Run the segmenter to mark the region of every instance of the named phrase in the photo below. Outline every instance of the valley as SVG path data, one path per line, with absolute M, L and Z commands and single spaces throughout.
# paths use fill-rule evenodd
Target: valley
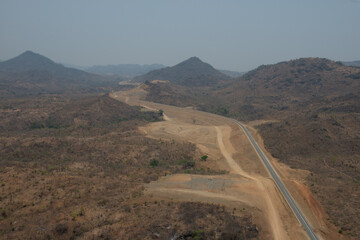
M 360 30 L 360 0 L 334 1 L 136 1 L 88 1 L 0 0 L 0 240 L 293 240 L 360 240 Z
M 186 108 L 179 108 L 161 104 L 157 104 L 140 100 L 146 93 L 141 86 L 128 92 L 117 92 L 113 94 L 114 98 L 126 101 L 131 104 L 144 106 L 150 109 L 163 109 L 167 121 L 152 124 L 146 128 L 141 128 L 149 137 L 153 138 L 186 140 L 196 144 L 198 148 L 209 156 L 206 165 L 228 171 L 230 175 L 224 175 L 227 177 L 220 177 L 188 175 L 178 175 L 163 177 L 157 182 L 153 182 L 146 189 L 146 193 L 160 198 L 199 201 L 222 204 L 235 209 L 250 209 L 255 221 L 262 227 L 260 238 L 286 239 L 293 235 L 298 239 L 307 239 L 306 234 L 287 204 L 285 199 L 280 195 L 274 183 L 243 132 L 234 122 L 212 114 L 196 111 Z M 340 239 L 336 230 L 326 223 L 326 215 L 318 203 L 310 195 L 308 199 L 300 198 L 296 199 L 300 204 L 307 216 L 318 233 L 327 233 L 320 238 L 328 239 Z M 302 179 L 306 173 L 291 170 L 283 166 L 279 169 L 279 162 L 276 169 L 281 173 L 283 180 L 296 197 L 304 195 L 303 191 L 309 192 Z M 257 134 L 253 128 L 253 134 Z
M 174 66 L 152 71 L 146 74 L 112 87 L 115 80 L 64 67 L 36 53 L 27 52 L 0 64 L 0 81 L 9 88 L 2 88 L 0 107 L 0 156 L 1 208 L 0 233 L 4 238 L 57 239 L 121 238 L 130 239 L 309 239 L 312 230 L 317 234 L 310 239 L 351 239 L 358 234 L 358 157 L 359 143 L 358 114 L 359 104 L 358 79 L 359 69 L 324 59 L 313 58 L 296 60 L 260 67 L 237 78 L 230 78 L 194 56 Z M 239 124 L 232 119 L 241 120 L 261 149 L 257 151 Z M 267 161 L 259 158 L 263 151 L 287 190 L 267 167 Z M 294 215 L 298 207 L 308 222 L 300 221 Z M 286 196 L 288 190 L 297 206 Z M 303 229 L 308 224 L 312 227 Z
M 171 83 L 145 83 L 148 93 L 145 98 L 151 101 L 196 109 L 234 118 L 254 125 L 264 140 L 265 147 L 275 159 L 295 169 L 309 170 L 309 175 L 304 177 L 306 184 L 311 190 L 329 215 L 328 221 L 336 226 L 339 232 L 351 236 L 358 236 L 359 232 L 359 177 L 359 164 L 360 138 L 359 123 L 360 83 L 358 79 L 360 69 L 355 67 L 349 67 L 327 59 L 315 58 L 305 58 L 261 66 L 224 85 L 211 87 L 187 88 Z

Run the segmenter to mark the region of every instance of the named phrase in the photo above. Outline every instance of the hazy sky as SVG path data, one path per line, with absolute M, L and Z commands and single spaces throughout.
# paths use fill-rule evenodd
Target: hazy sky
M 217 68 L 243 71 L 252 69 L 262 64 L 269 64 L 301 57 L 324 57 L 336 60 L 360 60 L 360 2 L 356 0 L 219 0 L 127 0 L 0 0 L 0 59 L 5 60 L 20 54 L 28 49 L 46 56 L 57 62 L 80 65 L 135 63 L 144 64 L 159 63 L 167 65 L 173 65 L 192 56 L 197 56 Z

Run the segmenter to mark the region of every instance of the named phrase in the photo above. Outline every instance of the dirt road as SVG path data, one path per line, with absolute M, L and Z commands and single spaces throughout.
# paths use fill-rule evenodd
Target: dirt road
M 260 239 L 308 239 L 304 230 L 285 201 L 246 137 L 240 128 L 234 123 L 219 116 L 186 108 L 181 108 L 139 100 L 147 94 L 143 88 L 139 87 L 129 91 L 112 93 L 112 97 L 132 105 L 140 105 L 153 110 L 163 109 L 165 116 L 165 121 L 150 124 L 140 129 L 151 138 L 173 139 L 193 142 L 205 154 L 209 156 L 207 163 L 209 167 L 221 170 L 227 170 L 230 174 L 213 176 L 179 174 L 165 177 L 146 185 L 146 194 L 162 198 L 169 198 L 175 200 L 211 202 L 221 204 L 233 209 L 245 209 L 250 210 L 255 223 L 261 226 Z M 301 181 L 307 173 L 293 170 L 278 163 L 267 154 L 272 163 L 281 176 L 283 181 L 286 185 L 320 238 L 327 239 L 337 239 L 324 221 L 325 215 L 319 204 L 314 204 L 314 198 L 308 199 L 303 197 L 303 190 L 308 196 L 309 192 Z M 258 136 L 254 130 L 250 127 L 253 136 Z

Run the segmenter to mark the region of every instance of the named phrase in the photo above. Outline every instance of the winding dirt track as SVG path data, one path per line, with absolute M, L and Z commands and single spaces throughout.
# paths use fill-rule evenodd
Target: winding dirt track
M 146 194 L 161 198 L 166 198 L 181 201 L 198 201 L 222 204 L 232 209 L 245 209 L 250 210 L 254 222 L 261 227 L 259 239 L 308 239 L 304 230 L 285 201 L 246 137 L 236 124 L 219 116 L 189 109 L 153 103 L 140 100 L 146 96 L 146 92 L 141 86 L 128 91 L 112 93 L 112 97 L 132 105 L 140 105 L 152 110 L 162 109 L 165 114 L 165 121 L 153 123 L 139 129 L 152 138 L 173 139 L 192 142 L 197 145 L 198 149 L 209 156 L 207 163 L 210 168 L 229 171 L 229 174 L 213 176 L 178 174 L 164 177 L 146 186 Z M 299 180 L 304 176 L 305 172 L 297 172 L 281 165 L 276 162 L 272 163 L 281 175 L 283 181 L 291 191 L 299 205 L 319 237 L 326 239 L 337 239 L 330 234 L 324 219 L 325 215 L 318 204 L 310 205 L 308 201 L 302 197 L 301 189 L 307 188 Z

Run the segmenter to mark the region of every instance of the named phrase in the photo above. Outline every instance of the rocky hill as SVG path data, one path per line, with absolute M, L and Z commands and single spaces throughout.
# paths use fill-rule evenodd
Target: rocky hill
M 340 95 L 352 92 L 359 86 L 360 70 L 355 68 L 351 68 L 344 66 L 340 63 L 325 59 L 319 58 L 304 58 L 272 65 L 262 66 L 246 74 L 241 79 L 240 77 L 239 82 L 244 81 L 252 90 L 256 91 L 255 95 L 257 94 L 261 96 L 266 95 L 288 95 L 307 98 L 311 98 L 313 95 L 320 96 L 328 96 L 333 94 Z M 243 85 L 241 82 L 238 86 Z
M 360 69 L 358 68 L 345 66 L 339 63 L 325 59 L 317 58 L 304 58 L 271 65 L 261 66 L 236 79 L 234 83 L 223 89 L 212 93 L 212 99 L 216 99 L 214 102 L 223 103 L 233 115 L 243 120 L 252 120 L 262 118 L 268 114 L 275 115 L 279 118 L 282 115 L 286 116 L 288 113 L 304 109 L 308 109 L 313 107 L 315 103 L 330 107 L 339 99 L 349 99 L 348 103 L 348 107 L 343 106 L 342 108 L 356 109 L 357 107 L 353 105 L 354 99 L 360 95 Z
M 0 63 L 0 97 L 7 97 L 33 95 L 47 93 L 77 92 L 92 92 L 101 90 L 101 88 L 107 87 L 116 86 L 116 82 L 107 79 L 103 77 L 72 68 L 68 68 L 56 63 L 45 57 L 27 50 L 26 52 L 14 58 Z
M 144 75 L 136 77 L 132 80 L 135 82 L 141 82 L 157 80 L 161 80 L 168 81 L 175 84 L 186 86 L 208 86 L 215 85 L 222 82 L 231 79 L 229 77 L 219 71 L 215 69 L 210 65 L 201 61 L 198 57 L 192 57 L 187 60 L 180 63 L 172 67 L 168 67 L 161 69 L 152 71 Z

